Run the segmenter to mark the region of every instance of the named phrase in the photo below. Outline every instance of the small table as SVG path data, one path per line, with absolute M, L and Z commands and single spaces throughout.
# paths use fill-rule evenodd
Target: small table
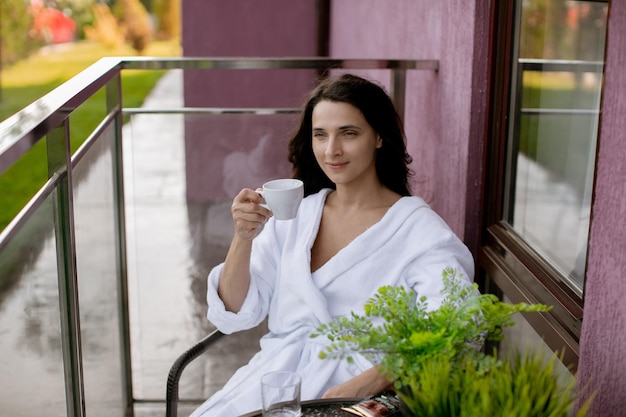
M 354 417 L 354 414 L 341 410 L 341 408 L 355 404 L 364 399 L 362 398 L 340 398 L 338 399 L 320 399 L 304 401 L 301 403 L 302 413 L 302 417 Z M 259 410 L 240 416 L 241 417 L 259 417 L 263 414 Z

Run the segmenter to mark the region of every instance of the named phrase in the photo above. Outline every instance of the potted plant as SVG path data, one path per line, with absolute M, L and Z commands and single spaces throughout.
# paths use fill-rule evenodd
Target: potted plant
M 487 341 L 498 341 L 503 339 L 502 328 L 513 325 L 513 313 L 549 311 L 550 307 L 539 304 L 509 304 L 501 301 L 493 294 L 479 294 L 476 284 L 470 285 L 460 277 L 454 269 L 446 269 L 442 272 L 444 285 L 444 300 L 437 310 L 427 311 L 427 301 L 402 287 L 383 286 L 365 305 L 365 314 L 339 318 L 320 326 L 312 337 L 327 336 L 332 342 L 321 357 L 351 361 L 351 355 L 357 352 L 366 356 L 378 357 L 382 369 L 393 382 L 404 407 L 404 415 L 426 417 L 484 416 L 563 417 L 569 416 L 575 400 L 575 378 L 564 381 L 555 375 L 556 356 L 547 361 L 539 355 L 529 352 L 518 354 L 512 362 L 499 359 L 496 352 L 487 353 L 480 347 Z M 584 416 L 587 407 L 582 407 L 575 416 Z

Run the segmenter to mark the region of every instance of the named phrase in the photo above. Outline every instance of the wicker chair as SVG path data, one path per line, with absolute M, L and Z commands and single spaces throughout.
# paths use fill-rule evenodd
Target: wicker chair
M 177 417 L 179 394 L 179 383 L 182 373 L 189 363 L 190 363 L 206 351 L 211 346 L 225 335 L 216 329 L 194 345 L 178 357 L 170 369 L 168 376 L 166 390 L 166 417 Z

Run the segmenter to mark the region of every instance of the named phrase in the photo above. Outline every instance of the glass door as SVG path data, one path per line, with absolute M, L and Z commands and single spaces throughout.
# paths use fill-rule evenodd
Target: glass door
M 514 301 L 540 302 L 554 306 L 552 312 L 527 323 L 533 331 L 530 337 L 543 340 L 551 350 L 563 352 L 566 364 L 576 367 L 584 291 L 584 281 L 599 118 L 600 114 L 604 52 L 608 6 L 607 2 L 559 0 L 519 0 L 512 2 L 497 2 L 493 77 L 492 115 L 488 163 L 485 243 L 480 252 L 479 264 L 487 274 L 487 283 Z

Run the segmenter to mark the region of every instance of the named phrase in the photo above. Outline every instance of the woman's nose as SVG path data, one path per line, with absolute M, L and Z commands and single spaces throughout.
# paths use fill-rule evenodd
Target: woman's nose
M 331 136 L 328 141 L 327 143 L 326 154 L 329 155 L 337 155 L 341 154 L 341 144 L 339 140 L 334 136 Z

